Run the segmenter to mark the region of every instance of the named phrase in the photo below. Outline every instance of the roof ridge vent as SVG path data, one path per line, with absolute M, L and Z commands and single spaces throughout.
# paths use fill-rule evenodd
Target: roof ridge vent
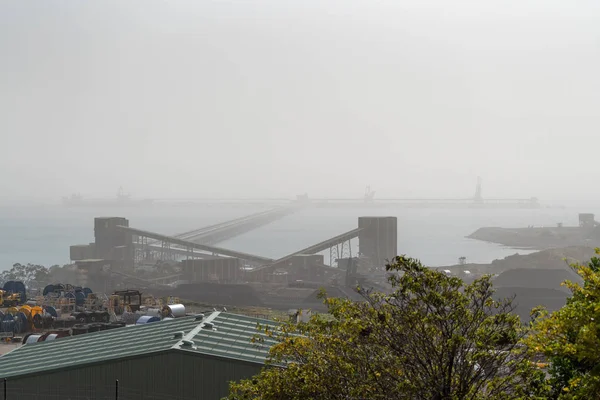
M 194 343 L 193 341 L 189 340 L 182 340 L 182 346 L 187 347 L 193 347 Z
M 177 331 L 179 332 L 175 332 L 173 338 L 175 339 L 179 339 L 183 338 L 183 337 L 185 333 L 182 331 Z
M 214 324 L 211 322 L 206 322 L 203 324 L 203 328 L 206 329 L 214 329 Z
M 205 315 L 203 314 L 199 314 L 197 315 L 196 315 L 195 319 L 196 321 L 200 321 L 204 319 L 205 317 Z

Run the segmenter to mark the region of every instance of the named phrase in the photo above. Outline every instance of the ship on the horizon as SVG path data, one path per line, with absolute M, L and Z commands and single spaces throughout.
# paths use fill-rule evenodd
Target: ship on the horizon
M 122 187 L 119 187 L 116 198 L 112 199 L 85 199 L 79 194 L 73 194 L 69 197 L 63 197 L 62 202 L 64 206 L 75 207 L 104 207 L 108 206 L 113 207 L 122 207 L 139 206 L 150 205 L 154 202 L 150 199 L 137 200 L 131 199 L 130 194 L 125 194 Z

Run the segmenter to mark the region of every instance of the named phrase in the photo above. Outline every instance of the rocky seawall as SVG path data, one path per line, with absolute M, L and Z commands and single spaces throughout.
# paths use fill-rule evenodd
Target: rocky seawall
M 483 274 L 492 274 L 497 275 L 510 270 L 517 269 L 526 269 L 534 271 L 554 269 L 566 270 L 570 270 L 570 264 L 586 264 L 595 254 L 594 247 L 576 246 L 548 249 L 529 254 L 523 255 L 518 253 L 504 258 L 495 260 L 488 264 L 477 264 L 471 263 L 460 265 L 459 264 L 437 268 L 449 270 L 457 274 L 479 276 Z
M 468 236 L 467 238 L 500 244 L 506 246 L 517 248 L 542 250 L 545 249 L 575 246 L 593 247 L 600 246 L 600 236 L 596 230 L 583 229 L 578 227 L 545 227 L 515 228 L 483 227 L 479 229 Z

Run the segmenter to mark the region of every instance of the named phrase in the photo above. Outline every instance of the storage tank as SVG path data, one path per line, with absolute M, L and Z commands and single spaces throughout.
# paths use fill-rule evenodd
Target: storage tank
M 186 315 L 185 310 L 185 306 L 182 304 L 170 304 L 172 305 L 168 305 L 164 306 L 163 311 L 163 316 L 168 317 L 183 317 Z

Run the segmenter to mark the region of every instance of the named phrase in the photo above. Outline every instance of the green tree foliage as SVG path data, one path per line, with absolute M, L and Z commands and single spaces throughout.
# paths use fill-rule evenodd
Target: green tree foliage
M 572 266 L 584 281 L 580 284 L 569 281 L 563 283 L 572 291 L 572 296 L 567 300 L 567 304 L 559 310 L 551 314 L 542 309 L 534 310 L 537 316 L 534 326 L 535 333 L 528 338 L 529 345 L 532 350 L 542 353 L 547 357 L 550 364 L 549 372 L 551 376 L 549 380 L 551 390 L 550 399 L 600 399 L 600 261 L 599 257 L 593 257 L 588 265 L 576 265 Z M 596 248 L 596 253 L 600 254 L 600 250 Z
M 49 273 L 49 269 L 42 265 L 28 264 L 24 265 L 16 262 L 10 270 L 4 271 L 0 274 L 0 280 L 3 284 L 8 281 L 22 281 L 28 288 L 33 287 L 39 288 L 47 284 Z
M 527 359 L 526 350 L 520 343 L 526 332 L 518 316 L 512 314 L 511 299 L 494 301 L 490 277 L 486 276 L 466 286 L 461 279 L 426 267 L 416 260 L 400 255 L 387 267 L 394 290 L 391 294 L 361 291 L 365 301 L 355 302 L 346 299 L 324 298 L 332 318 L 314 316 L 309 323 L 285 323 L 279 329 L 266 328 L 260 341 L 272 341 L 269 364 L 257 377 L 231 384 L 230 399 L 421 399 L 441 400 L 462 399 L 513 399 L 536 398 L 541 389 L 536 385 L 542 373 Z

